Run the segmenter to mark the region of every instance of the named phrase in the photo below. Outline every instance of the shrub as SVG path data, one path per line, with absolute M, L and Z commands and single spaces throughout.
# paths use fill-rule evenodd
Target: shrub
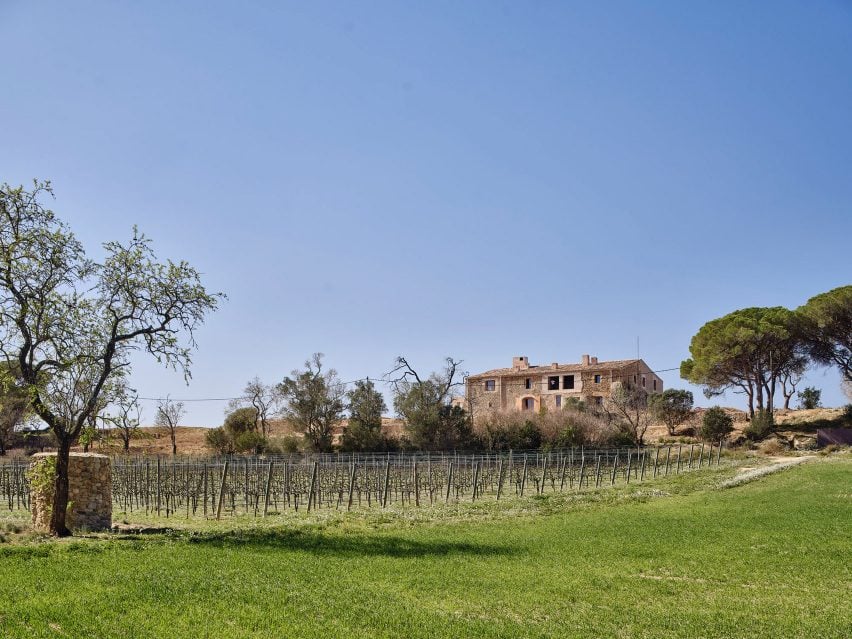
M 300 452 L 302 445 L 302 439 L 294 435 L 288 435 L 282 437 L 269 439 L 267 443 L 266 451 L 273 454 L 277 453 L 281 454 L 292 453 L 296 453 Z
M 233 439 L 235 452 L 244 453 L 260 454 L 267 448 L 267 440 L 258 432 L 253 430 L 241 433 Z
M 551 448 L 559 448 L 584 445 L 589 446 L 603 446 L 615 441 L 622 441 L 619 435 L 617 426 L 606 419 L 604 415 L 597 414 L 585 409 L 581 410 L 566 407 L 561 410 L 543 412 L 535 415 L 520 411 L 493 413 L 476 421 L 476 435 L 485 450 L 496 451 L 530 449 L 542 447 Z
M 772 431 L 774 427 L 774 418 L 772 413 L 766 410 L 762 410 L 757 412 L 751 420 L 750 424 L 743 431 L 745 436 L 752 441 L 760 441 L 767 437 Z
M 700 430 L 700 435 L 704 440 L 711 441 L 717 441 L 726 438 L 733 430 L 733 420 L 720 406 L 715 406 L 710 408 L 704 413 Z
M 785 452 L 789 449 L 781 443 L 777 438 L 772 438 L 761 442 L 758 448 L 761 453 L 768 455 L 776 455 Z
M 852 404 L 847 404 L 844 408 L 841 414 L 841 421 L 848 425 L 852 425 Z
M 814 387 L 807 387 L 796 394 L 799 401 L 800 408 L 805 409 L 813 409 L 818 408 L 821 404 L 821 391 Z
M 247 432 L 256 430 L 257 425 L 256 420 L 257 414 L 254 408 L 248 407 L 236 409 L 227 415 L 224 422 L 223 427 L 229 437 L 235 441 L 242 434 Z
M 205 436 L 205 442 L 208 448 L 221 455 L 226 455 L 234 452 L 233 443 L 231 439 L 222 427 L 219 427 L 208 430 Z

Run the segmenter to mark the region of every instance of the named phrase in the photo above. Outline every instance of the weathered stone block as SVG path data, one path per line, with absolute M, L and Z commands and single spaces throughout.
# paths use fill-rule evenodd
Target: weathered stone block
M 66 517 L 67 526 L 72 530 L 85 530 L 92 531 L 107 530 L 111 528 L 112 505 L 110 460 L 108 456 L 90 453 L 71 453 L 69 461 L 69 507 Z M 31 506 L 33 526 L 39 530 L 48 530 L 50 522 L 53 492 L 53 485 L 43 487 L 31 486 Z M 55 463 L 56 453 L 39 453 L 33 456 L 31 467 L 48 464 L 50 459 Z

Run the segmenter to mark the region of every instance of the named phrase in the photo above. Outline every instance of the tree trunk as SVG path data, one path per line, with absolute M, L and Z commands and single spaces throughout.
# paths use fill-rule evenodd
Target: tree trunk
M 756 384 L 756 389 L 757 409 L 760 413 L 764 410 L 763 391 L 763 385 L 762 381 L 758 380 Z
M 61 437 L 57 436 L 58 441 L 56 468 L 56 476 L 50 526 L 50 533 L 58 537 L 66 537 L 71 535 L 71 531 L 66 527 L 66 518 L 69 495 L 69 467 L 71 440 L 66 434 Z
M 755 415 L 754 400 L 754 392 L 752 384 L 751 385 L 750 381 L 747 387 L 746 392 L 748 399 L 748 403 L 749 419 L 753 419 Z
M 125 435 L 123 438 L 123 448 L 125 452 L 129 452 L 130 439 L 130 435 Z
M 172 451 L 173 456 L 176 456 L 177 454 L 176 436 L 175 429 L 171 429 L 171 433 Z
M 774 388 L 775 382 L 773 377 L 770 381 L 765 383 L 764 386 L 766 393 L 766 410 L 769 415 L 772 415 L 774 411 Z

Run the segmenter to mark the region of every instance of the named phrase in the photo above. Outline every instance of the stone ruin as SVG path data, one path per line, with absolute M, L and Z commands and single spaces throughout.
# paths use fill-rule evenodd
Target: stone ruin
M 69 507 L 66 517 L 66 525 L 72 530 L 99 531 L 111 529 L 112 504 L 110 460 L 108 456 L 99 454 L 71 452 L 69 462 Z M 31 486 L 31 508 L 33 527 L 38 530 L 48 530 L 50 525 L 53 485 L 41 491 L 38 487 Z M 47 459 L 56 457 L 56 453 L 39 453 L 32 456 L 31 468 L 41 464 L 45 464 Z

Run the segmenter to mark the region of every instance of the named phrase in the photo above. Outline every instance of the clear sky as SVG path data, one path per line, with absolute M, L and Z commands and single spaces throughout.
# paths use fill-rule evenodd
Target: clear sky
M 424 372 L 439 367 L 445 355 L 462 359 L 469 372 L 510 365 L 512 355 L 528 355 L 533 363 L 576 362 L 585 353 L 618 360 L 640 354 L 654 369 L 674 369 L 688 354 L 689 339 L 704 322 L 745 306 L 799 305 L 815 294 L 852 282 L 852 4 L 846 2 L 442 2 L 414 3 L 0 2 L 3 89 L 0 95 L 0 181 L 18 184 L 49 177 L 58 197 L 53 205 L 95 255 L 103 241 L 128 237 L 134 223 L 153 239 L 161 257 L 185 258 L 204 272 L 206 284 L 231 296 L 200 332 L 191 385 L 145 361 L 136 366 L 133 383 L 145 397 L 207 398 L 235 396 L 253 375 L 276 382 L 318 350 L 345 380 L 383 375 L 401 353 Z M 842 404 L 838 373 L 820 368 L 809 375 L 828 405 Z M 224 402 L 189 403 L 188 424 L 218 425 L 222 421 Z M 684 387 L 676 370 L 661 373 L 667 387 Z M 743 406 L 742 397 L 729 395 L 722 403 Z

